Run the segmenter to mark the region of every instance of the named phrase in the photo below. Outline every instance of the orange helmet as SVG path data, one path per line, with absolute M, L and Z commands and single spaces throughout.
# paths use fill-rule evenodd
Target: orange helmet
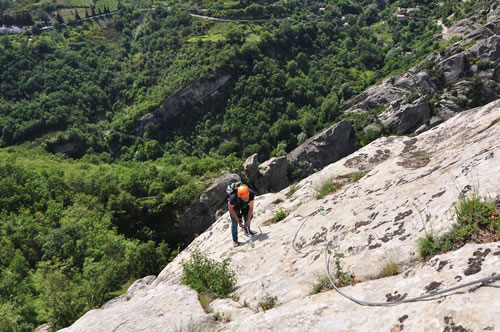
M 249 190 L 247 186 L 245 185 L 240 185 L 238 188 L 238 197 L 242 198 L 246 198 L 249 197 Z

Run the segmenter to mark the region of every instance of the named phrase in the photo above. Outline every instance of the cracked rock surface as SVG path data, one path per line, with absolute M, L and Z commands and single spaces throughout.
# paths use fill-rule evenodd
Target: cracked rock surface
M 447 330 L 500 331 L 500 281 L 484 286 L 475 285 L 460 289 L 435 300 L 381 307 L 360 306 L 332 290 L 311 296 L 312 287 L 325 272 L 324 241 L 336 239 L 336 249 L 341 269 L 355 278 L 356 284 L 341 289 L 349 295 L 366 301 L 383 302 L 418 296 L 500 273 L 500 242 L 470 243 L 459 249 L 422 261 L 417 252 L 417 240 L 431 230 L 438 236 L 450 230 L 453 223 L 452 207 L 461 193 L 467 195 L 473 192 L 491 200 L 498 200 L 500 192 L 500 99 L 483 107 L 461 113 L 438 126 L 415 137 L 383 137 L 297 183 L 298 190 L 288 197 L 289 187 L 277 193 L 261 195 L 256 198 L 253 227 L 259 234 L 254 237 L 254 248 L 241 233 L 242 246 L 233 249 L 228 214 L 222 216 L 183 251 L 152 282 L 151 277 L 137 284 L 129 292 L 98 309 L 90 311 L 64 331 L 171 331 L 194 324 L 207 331 L 441 331 Z M 230 256 L 232 269 L 236 271 L 238 280 L 231 298 L 211 302 L 213 313 L 208 314 L 203 311 L 196 293 L 180 283 L 182 264 L 197 245 L 205 255 L 220 261 Z M 315 199 L 321 185 L 330 180 L 338 181 L 340 189 L 321 199 Z M 259 309 L 259 302 L 270 296 L 278 298 L 276 307 L 264 312 Z M 382 269 L 390 262 L 396 263 L 400 271 L 398 275 L 382 278 Z M 271 222 L 276 211 L 281 209 L 287 212 L 287 217 L 278 223 Z M 214 320 L 217 312 L 228 319 Z M 331 261 L 329 270 L 336 271 L 335 262 Z M 432 218 L 426 223 L 425 215 Z

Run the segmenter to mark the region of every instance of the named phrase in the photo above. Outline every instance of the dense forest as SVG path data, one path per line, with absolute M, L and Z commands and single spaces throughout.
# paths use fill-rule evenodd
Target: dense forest
M 158 273 L 185 244 L 178 237 L 176 223 L 183 212 L 221 172 L 240 168 L 244 159 L 256 152 L 261 160 L 285 154 L 325 127 L 347 117 L 354 122 L 360 147 L 386 132 L 368 135 L 363 132 L 364 117 L 342 114 L 341 106 L 369 86 L 394 73 L 403 72 L 443 45 L 437 19 L 448 25 L 485 4 L 481 1 L 374 0 L 258 1 L 199 0 L 162 2 L 144 1 L 83 0 L 39 2 L 0 0 L 0 15 L 4 23 L 22 20 L 32 26 L 20 34 L 0 36 L 0 331 L 29 331 L 47 321 L 55 329 L 67 326 L 87 311 L 122 293 L 137 278 Z M 199 79 L 213 80 L 223 75 L 231 77 L 223 96 L 193 113 L 188 108 L 176 119 L 162 123 L 149 123 L 140 134 L 136 127 L 143 116 L 157 109 L 170 97 Z M 410 19 L 400 20 L 396 16 L 404 8 L 417 8 Z M 191 13 L 231 20 L 226 22 L 199 19 Z

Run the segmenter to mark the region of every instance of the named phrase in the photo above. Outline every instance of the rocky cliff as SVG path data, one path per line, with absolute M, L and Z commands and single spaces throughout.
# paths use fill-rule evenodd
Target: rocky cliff
M 231 246 L 229 215 L 225 214 L 201 235 L 157 276 L 137 281 L 128 292 L 99 309 L 90 311 L 64 331 L 182 331 L 194 326 L 206 331 L 500 331 L 500 282 L 473 285 L 453 291 L 431 300 L 387 306 L 367 306 L 358 304 L 332 290 L 312 295 L 312 288 L 325 273 L 325 241 L 333 241 L 336 260 L 330 262 L 329 267 L 332 272 L 339 269 L 354 279 L 354 283 L 341 289 L 346 295 L 372 302 L 384 302 L 415 297 L 497 274 L 500 270 L 500 242 L 478 241 L 426 260 L 418 256 L 417 239 L 429 233 L 439 235 L 453 229 L 453 205 L 461 195 L 477 195 L 500 204 L 500 99 L 483 107 L 460 113 L 447 121 L 415 137 L 394 136 L 381 138 L 301 181 L 295 187 L 257 197 L 253 228 L 262 230 L 254 238 L 253 247 L 247 243 L 237 248 Z M 213 313 L 206 313 L 200 304 L 197 293 L 181 283 L 182 261 L 188 259 L 196 246 L 209 257 L 219 260 L 231 258 L 230 267 L 237 272 L 237 284 L 230 298 L 214 300 L 210 305 Z M 337 182 L 337 191 L 320 199 L 315 198 L 325 182 Z M 270 298 L 275 299 L 275 307 L 264 312 L 259 307 L 258 303 Z M 398 274 L 385 278 L 382 271 L 389 263 L 397 266 Z M 277 223 L 271 221 L 277 210 L 286 211 L 288 217 Z
M 374 123 L 367 126 L 364 130 L 381 131 L 383 126 L 390 132 L 400 134 L 421 133 L 467 109 L 483 105 L 498 98 L 500 91 L 500 6 L 494 5 L 486 11 L 476 12 L 473 16 L 463 20 L 446 30 L 444 37 L 450 39 L 450 45 L 430 55 L 426 59 L 403 75 L 395 75 L 388 78 L 378 85 L 371 87 L 342 107 L 346 113 L 363 113 L 378 110 Z
M 139 120 L 135 130 L 137 135 L 142 136 L 145 132 L 147 124 L 165 124 L 174 119 L 193 117 L 196 113 L 196 109 L 201 108 L 206 104 L 219 99 L 223 96 L 231 79 L 231 75 L 222 75 L 218 77 L 211 76 L 206 78 L 202 78 L 185 87 L 178 92 L 167 99 L 155 110 L 142 116 Z

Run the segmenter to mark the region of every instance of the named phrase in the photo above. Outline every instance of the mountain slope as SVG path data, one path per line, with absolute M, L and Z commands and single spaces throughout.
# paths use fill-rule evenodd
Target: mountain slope
M 500 178 L 500 99 L 481 108 L 467 111 L 416 137 L 394 137 L 380 138 L 362 149 L 300 182 L 298 190 L 287 199 L 288 188 L 276 194 L 267 194 L 256 198 L 256 211 L 253 228 L 263 230 L 255 238 L 253 247 L 247 244 L 235 249 L 231 246 L 228 214 L 224 215 L 167 266 L 153 282 L 153 276 L 137 282 L 128 293 L 99 309 L 89 312 L 64 331 L 169 331 L 192 325 L 221 331 L 319 331 L 333 329 L 337 331 L 368 330 L 419 330 L 434 331 L 461 328 L 467 330 L 500 330 L 500 298 L 498 294 L 498 281 L 489 287 L 472 286 L 458 290 L 437 300 L 374 308 L 355 304 L 333 291 L 310 296 L 318 275 L 325 274 L 324 251 L 325 241 L 337 238 L 335 250 L 339 258 L 339 268 L 355 278 L 356 283 L 341 290 L 363 300 L 382 302 L 414 297 L 496 274 L 500 266 L 500 242 L 470 243 L 459 249 L 422 261 L 417 252 L 417 239 L 428 233 L 439 235 L 451 230 L 453 222 L 453 205 L 460 195 L 480 195 L 498 203 L 498 185 Z M 232 298 L 211 302 L 212 310 L 231 319 L 216 322 L 214 314 L 205 314 L 194 291 L 180 284 L 183 263 L 197 247 L 210 257 L 219 260 L 229 257 L 238 279 Z M 338 191 L 321 199 L 315 199 L 319 186 L 331 179 L 344 184 Z M 403 272 L 395 276 L 381 278 L 383 267 L 394 261 Z M 276 307 L 265 312 L 259 311 L 259 302 L 274 297 L 278 300 Z M 289 215 L 277 224 L 269 222 L 278 209 L 285 209 Z M 350 180 L 359 172 L 367 173 L 358 182 Z M 332 261 L 330 269 L 334 272 L 336 263 Z

